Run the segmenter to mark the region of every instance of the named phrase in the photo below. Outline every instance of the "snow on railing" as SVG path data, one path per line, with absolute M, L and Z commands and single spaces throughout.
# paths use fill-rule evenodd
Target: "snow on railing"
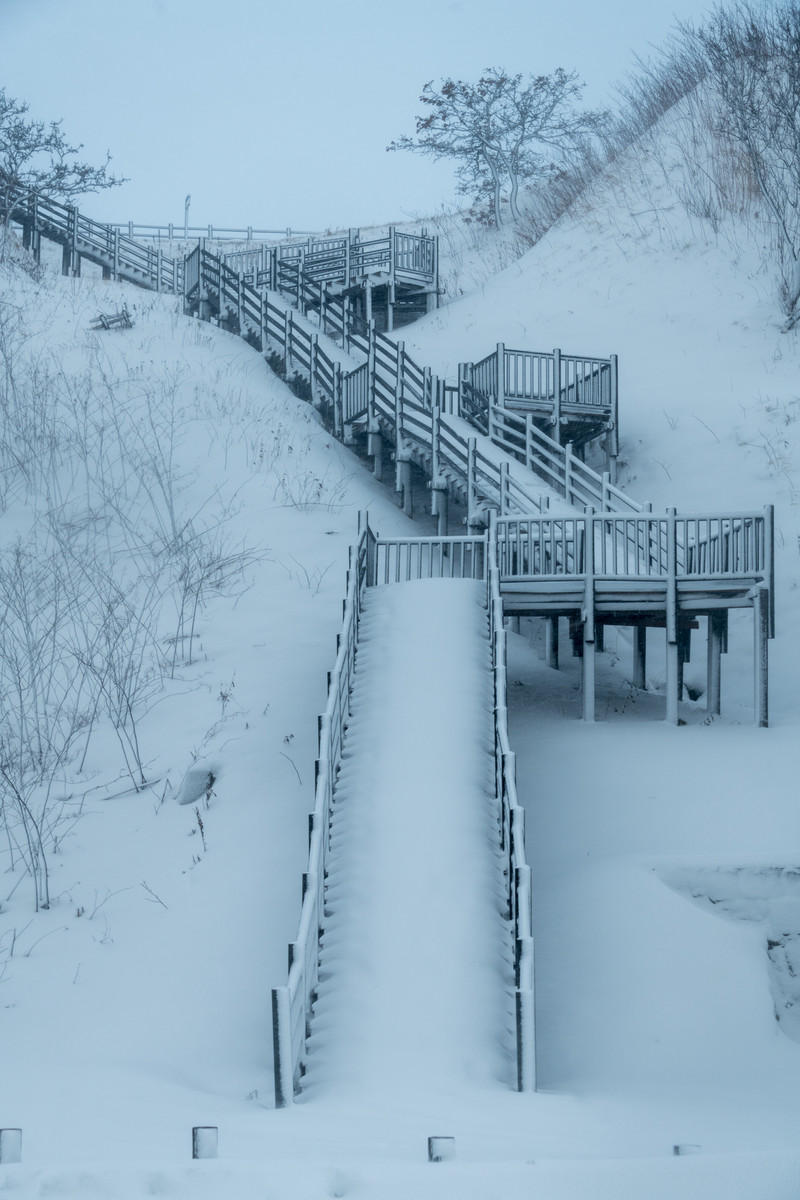
M 534 988 L 534 943 L 532 933 L 532 881 L 525 849 L 525 811 L 519 804 L 516 789 L 515 756 L 510 747 L 507 714 L 506 638 L 497 555 L 496 516 L 492 512 L 487 541 L 487 581 L 493 672 L 493 707 L 495 778 L 500 844 L 506 878 L 507 917 L 511 921 L 515 983 L 516 1085 L 519 1091 L 536 1090 L 536 1054 Z

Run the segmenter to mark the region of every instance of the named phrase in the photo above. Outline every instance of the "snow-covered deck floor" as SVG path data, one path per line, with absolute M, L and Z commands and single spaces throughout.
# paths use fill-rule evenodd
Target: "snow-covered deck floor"
M 355 1089 L 366 1099 L 394 1098 L 409 1090 L 430 1096 L 511 1077 L 511 1046 L 506 1034 L 510 1007 L 504 961 L 507 934 L 501 917 L 500 871 L 493 814 L 489 647 L 482 585 L 468 581 L 429 580 L 372 589 L 367 593 L 353 699 L 353 710 L 337 792 L 328 891 L 329 915 L 321 955 L 321 982 L 312 1025 L 306 1094 Z

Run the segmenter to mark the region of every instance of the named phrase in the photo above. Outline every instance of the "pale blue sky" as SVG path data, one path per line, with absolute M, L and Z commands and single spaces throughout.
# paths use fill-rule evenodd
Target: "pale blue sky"
M 260 0 L 0 0 L 0 84 L 44 118 L 63 117 L 65 133 L 86 145 L 87 156 L 97 158 L 109 147 L 116 172 L 132 177 L 130 184 L 81 202 L 86 212 L 103 219 L 182 223 L 185 193 L 192 193 L 190 222 L 318 229 L 330 226 L 386 221 L 431 213 L 454 199 L 452 167 L 408 154 L 386 154 L 385 145 L 396 136 L 413 132 L 421 85 L 446 75 L 474 79 L 485 66 L 503 66 L 512 71 L 547 73 L 557 66 L 577 71 L 587 83 L 587 102 L 607 103 L 613 84 L 631 68 L 634 53 L 645 54 L 665 38 L 677 17 L 700 17 L 708 5 L 697 0 L 669 0 L 663 5 L 635 0 L 607 0 L 601 5 L 583 0 L 409 0 L 391 7 L 364 0 Z

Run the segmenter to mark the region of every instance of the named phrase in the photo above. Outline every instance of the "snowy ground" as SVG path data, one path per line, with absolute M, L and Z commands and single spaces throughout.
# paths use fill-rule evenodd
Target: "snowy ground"
M 771 729 L 752 728 L 750 624 L 735 620 L 723 669 L 723 715 L 707 723 L 702 701 L 681 703 L 682 728 L 665 727 L 660 639 L 651 635 L 647 694 L 630 687 L 630 646 L 623 632 L 609 637 L 598 667 L 598 724 L 579 722 L 579 674 L 566 653 L 558 674 L 541 665 L 536 629 L 511 639 L 510 708 L 534 879 L 540 1094 L 521 1098 L 487 1076 L 431 1093 L 423 1081 L 377 1099 L 372 1088 L 339 1095 L 332 1083 L 290 1111 L 273 1111 L 268 988 L 286 977 L 286 944 L 295 934 L 312 791 L 315 729 L 340 618 L 347 550 L 361 507 L 383 533 L 414 530 L 358 460 L 331 438 L 239 339 L 177 316 L 170 300 L 91 280 L 11 281 L 2 302 L 22 307 L 31 350 L 49 354 L 78 382 L 101 358 L 126 406 L 145 393 L 130 382 L 179 375 L 181 501 L 189 512 L 224 502 L 232 542 L 260 549 L 233 595 L 210 595 L 200 617 L 197 653 L 144 707 L 140 723 L 150 789 L 126 792 L 110 731 L 101 729 L 83 773 L 67 771 L 61 848 L 51 859 L 54 905 L 34 916 L 29 883 L 3 859 L 0 898 L 0 1127 L 23 1127 L 23 1164 L 0 1167 L 0 1192 L 15 1196 L 190 1197 L 510 1197 L 789 1200 L 800 1188 L 797 1029 L 787 1008 L 775 1022 L 800 926 L 794 883 L 800 849 L 797 806 L 798 515 L 797 334 L 780 334 L 771 282 L 741 233 L 710 240 L 667 207 L 644 218 L 630 196 L 609 196 L 579 224 L 562 223 L 528 255 L 480 289 L 401 333 L 414 359 L 453 375 L 458 358 L 478 359 L 500 339 L 512 347 L 620 354 L 623 479 L 630 494 L 687 511 L 777 504 L 778 636 L 771 648 Z M 4 491 L 3 542 L 25 532 L 46 504 L 29 486 Z M 87 334 L 90 318 L 125 298 L 137 321 L 129 333 Z M 194 1124 L 220 1125 L 220 1160 L 190 1164 L 190 1132 Z M 183 777 L 190 767 L 214 771 L 213 796 L 178 804 Z M 423 1162 L 428 1134 L 455 1135 L 457 1160 L 433 1166 Z M 703 644 L 699 637 L 686 681 L 703 692 Z M 784 968 L 767 943 L 784 938 Z

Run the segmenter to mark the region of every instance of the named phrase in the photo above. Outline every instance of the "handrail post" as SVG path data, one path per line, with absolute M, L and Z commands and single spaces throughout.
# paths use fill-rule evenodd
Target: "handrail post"
M 667 569 L 666 592 L 666 686 L 667 690 L 666 705 L 666 722 L 678 725 L 679 685 L 680 670 L 677 619 L 677 532 L 676 509 L 670 506 L 667 510 Z
M 509 464 L 507 460 L 500 463 L 500 477 L 499 481 L 500 493 L 500 515 L 506 515 L 509 510 Z
M 774 505 L 766 505 L 764 511 L 764 573 L 769 593 L 768 618 L 768 638 L 775 638 L 775 591 L 774 568 Z
M 561 350 L 558 348 L 554 348 L 553 354 L 554 409 L 552 420 L 555 430 L 555 439 L 560 445 L 562 440 L 561 427 Z
M 564 451 L 564 476 L 565 498 L 569 504 L 573 503 L 572 484 L 572 472 L 573 442 L 568 442 Z
M 272 989 L 271 995 L 272 1003 L 273 1056 L 274 1068 L 275 1108 L 287 1107 L 293 1100 L 293 1075 L 291 1033 L 291 1015 L 289 991 L 287 986 Z
M 477 439 L 473 437 L 467 440 L 467 528 L 471 533 L 480 525 L 478 506 L 476 474 L 477 444 Z
M 334 365 L 334 386 L 333 405 L 334 435 L 342 441 L 344 434 L 343 393 L 343 374 L 340 362 Z
M 505 381 L 505 344 L 501 342 L 496 345 L 496 404 L 501 408 L 505 406 L 505 398 L 506 394 Z
M 292 325 L 293 319 L 291 310 L 288 309 L 284 311 L 284 367 L 287 375 L 291 366 L 291 357 Z
M 608 438 L 609 469 L 612 483 L 616 485 L 617 473 L 617 460 L 619 452 L 618 393 L 618 358 L 617 354 L 612 354 L 609 359 L 610 365 L 610 383 L 611 423 Z

